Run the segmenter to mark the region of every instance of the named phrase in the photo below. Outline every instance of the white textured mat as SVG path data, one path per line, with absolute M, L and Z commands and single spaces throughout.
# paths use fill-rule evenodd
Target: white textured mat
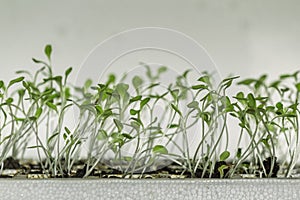
M 76 200 L 113 199 L 123 200 L 136 199 L 160 199 L 164 200 L 173 199 L 178 199 L 182 200 L 189 199 L 203 199 L 210 200 L 214 199 L 223 200 L 235 200 L 239 199 L 246 200 L 250 199 L 257 200 L 269 200 L 274 199 L 283 200 L 300 199 L 300 179 L 242 179 L 221 180 L 213 179 L 198 180 L 200 179 L 188 180 L 125 180 L 111 179 L 99 180 L 77 179 L 25 180 L 20 180 L 2 179 L 0 182 L 0 200 L 31 200 L 35 199 L 40 200 L 62 200 L 67 199 Z

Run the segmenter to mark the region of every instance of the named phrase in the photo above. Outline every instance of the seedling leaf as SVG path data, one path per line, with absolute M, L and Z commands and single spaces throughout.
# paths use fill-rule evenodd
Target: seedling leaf
M 46 101 L 46 105 L 50 108 L 56 111 L 57 113 L 57 106 L 52 103 L 48 101 L 47 103 Z
M 144 99 L 140 102 L 140 111 L 150 100 L 150 98 L 148 97 Z
M 0 89 L 3 88 L 4 88 L 4 81 L 0 80 Z
M 209 76 L 207 75 L 205 75 L 201 77 L 196 81 L 202 82 L 208 84 L 210 83 L 209 78 Z
M 132 80 L 132 83 L 135 89 L 138 90 L 139 87 L 143 84 L 143 80 L 138 76 L 134 76 Z
M 103 113 L 103 110 L 101 106 L 99 105 L 95 105 L 96 111 L 97 109 L 97 114 L 100 115 Z
M 262 85 L 263 85 L 265 80 L 266 80 L 267 76 L 268 75 L 263 74 L 265 75 L 262 75 L 256 82 L 254 86 L 256 90 L 257 89 Z
M 142 97 L 143 96 L 139 95 L 137 96 L 136 96 L 130 99 L 130 103 L 132 103 L 138 101 L 142 99 Z
M 49 137 L 49 140 L 48 138 L 47 142 L 49 146 L 50 142 L 59 134 L 58 132 Z
M 47 65 L 45 62 L 34 58 L 32 58 L 32 61 L 38 64 L 42 64 Z
M 131 109 L 130 108 L 130 113 L 131 115 L 135 115 L 139 113 L 139 110 Z
M 52 46 L 48 44 L 47 46 L 46 44 L 44 51 L 48 59 L 51 60 Z
M 188 74 L 191 70 L 189 69 L 185 71 L 182 76 L 185 78 L 186 78 Z
M 9 82 L 8 88 L 13 85 L 24 80 L 24 77 L 17 77 L 19 78 L 14 79 Z
M 104 130 L 99 130 L 99 132 L 97 136 L 97 139 L 100 140 L 106 140 L 108 137 L 107 132 Z
M 130 123 L 133 128 L 138 132 L 139 132 L 140 128 L 140 123 L 136 121 L 131 121 L 131 123 Z
M 6 104 L 10 105 L 13 101 L 13 98 L 9 97 L 11 98 L 9 98 L 6 100 Z
M 283 110 L 283 104 L 281 102 L 277 102 L 279 103 L 276 103 L 276 108 L 279 110 Z
M 113 119 L 114 122 L 119 132 L 121 132 L 123 128 L 123 124 L 117 119 Z
M 171 129 L 174 128 L 178 128 L 179 126 L 179 124 L 171 124 L 167 127 Z
M 104 118 L 106 118 L 112 115 L 114 113 L 110 110 L 112 109 L 107 109 L 106 111 L 105 109 L 101 116 Z
M 223 151 L 225 152 L 221 153 L 220 157 L 220 161 L 224 161 L 230 156 L 230 152 L 228 151 Z
M 43 109 L 40 107 L 36 110 L 35 117 L 37 119 L 41 116 Z
M 167 148 L 161 145 L 157 145 L 153 147 L 152 152 L 155 154 L 168 154 L 168 150 L 166 149 Z
M 128 139 L 132 139 L 133 138 L 130 134 L 126 133 L 122 133 L 122 136 Z
M 64 127 L 65 130 L 68 135 L 72 132 L 66 127 Z
M 241 157 L 242 153 L 242 148 L 238 148 L 236 155 L 237 158 L 239 159 Z
M 300 93 L 300 83 L 296 83 L 295 85 L 298 93 L 299 91 Z
M 249 93 L 247 97 L 248 101 L 248 104 L 250 108 L 256 108 L 256 101 L 253 95 L 254 94 Z
M 72 71 L 72 67 L 69 67 L 65 72 L 65 83 L 68 77 Z
M 197 109 L 199 105 L 199 103 L 197 101 L 193 101 L 187 105 L 188 108 L 192 108 Z
M 243 80 L 237 83 L 239 85 L 247 85 L 248 86 L 253 83 L 256 82 L 256 79 L 246 79 L 244 80 Z
M 208 86 L 207 85 L 199 84 L 200 85 L 196 85 L 192 86 L 192 89 L 195 90 L 204 89 L 208 89 Z
M 87 79 L 84 84 L 84 89 L 86 90 L 90 88 L 92 84 L 92 80 L 91 79 Z
M 172 104 L 171 105 L 171 106 L 175 111 L 176 112 L 181 116 L 182 116 L 182 113 L 181 112 L 176 105 Z
M 113 74 L 110 74 L 106 83 L 107 86 L 110 85 L 110 84 L 115 82 L 116 78 L 117 77 Z
M 220 178 L 223 178 L 224 176 L 224 170 L 230 168 L 226 165 L 220 165 L 222 166 L 218 167 L 218 170 L 220 174 Z
M 161 66 L 158 70 L 158 74 L 160 74 L 167 71 L 167 67 L 165 66 Z

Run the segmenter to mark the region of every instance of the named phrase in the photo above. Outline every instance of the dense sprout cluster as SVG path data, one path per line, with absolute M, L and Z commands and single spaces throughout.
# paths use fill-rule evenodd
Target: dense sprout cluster
M 47 61 L 32 59 L 35 63 L 42 66 L 33 74 L 27 71 L 18 71 L 19 77 L 12 80 L 7 84 L 0 80 L 0 153 L 1 173 L 4 168 L 4 163 L 7 158 L 23 159 L 27 151 L 35 150 L 41 167 L 45 173 L 53 177 L 70 175 L 75 163 L 83 160 L 85 165 L 83 176 L 88 177 L 99 163 L 104 163 L 118 170 L 124 175 L 138 173 L 142 174 L 156 169 L 160 166 L 174 163 L 180 167 L 182 174 L 188 174 L 192 177 L 234 177 L 241 174 L 253 174 L 258 177 L 273 177 L 280 173 L 285 177 L 290 177 L 299 159 L 299 94 L 300 90 L 299 73 L 281 75 L 278 79 L 269 83 L 266 76 L 238 81 L 239 76 L 224 79 L 214 87 L 212 76 L 206 72 L 202 73 L 195 84 L 188 86 L 189 69 L 167 86 L 162 88 L 160 82 L 161 74 L 167 73 L 168 68 L 163 66 L 155 71 L 145 64 L 146 76 L 136 75 L 128 82 L 124 76 L 119 82 L 114 74 L 109 75 L 106 82 L 94 85 L 91 80 L 87 80 L 83 86 L 73 86 L 67 82 L 73 68 L 68 68 L 62 76 L 53 74 L 51 62 L 52 47 L 48 45 L 44 49 Z M 239 92 L 234 96 L 227 95 L 227 90 L 233 85 L 239 87 Z M 76 119 L 75 125 L 68 125 L 68 113 L 72 113 Z M 237 124 L 238 133 L 233 133 L 231 129 L 232 124 Z M 238 137 L 237 144 L 232 144 L 231 139 Z M 237 146 L 234 150 L 230 150 L 229 144 Z M 191 149 L 191 141 L 195 149 Z

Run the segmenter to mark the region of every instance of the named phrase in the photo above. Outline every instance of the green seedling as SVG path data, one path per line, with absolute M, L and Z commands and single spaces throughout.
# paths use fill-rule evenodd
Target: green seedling
M 278 79 L 269 82 L 267 75 L 237 81 L 237 76 L 226 78 L 215 84 L 212 74 L 202 72 L 196 83 L 191 86 L 189 84 L 191 69 L 176 77 L 169 85 L 164 86 L 160 83 L 164 73 L 168 73 L 168 68 L 164 66 L 154 69 L 146 64 L 142 64 L 145 68 L 145 75 L 137 74 L 130 80 L 125 76 L 120 79 L 114 74 L 109 74 L 105 82 L 95 83 L 88 79 L 82 86 L 72 86 L 67 82 L 73 68 L 67 68 L 62 76 L 54 74 L 52 66 L 52 46 L 47 44 L 44 50 L 46 61 L 33 58 L 33 62 L 40 66 L 34 73 L 24 70 L 17 71 L 18 76 L 7 83 L 0 81 L 0 173 L 2 173 L 7 158 L 23 159 L 28 151 L 36 151 L 42 171 L 52 177 L 68 177 L 73 175 L 74 165 L 80 161 L 85 161 L 80 177 L 87 177 L 93 174 L 99 163 L 104 163 L 120 171 L 123 177 L 128 175 L 132 177 L 135 173 L 143 174 L 154 169 L 162 163 L 176 163 L 181 170 L 182 175 L 188 174 L 194 178 L 209 178 L 213 177 L 228 178 L 236 177 L 245 173 L 260 177 L 275 177 L 279 172 L 285 177 L 291 177 L 299 159 L 300 144 L 299 135 L 299 97 L 300 91 L 299 72 L 281 75 Z M 78 110 L 77 123 L 73 126 L 66 123 L 71 109 Z M 226 95 L 233 85 L 241 88 L 235 96 Z M 230 126 L 233 122 L 239 129 L 239 133 L 232 133 Z M 235 138 L 237 137 L 236 149 L 231 150 Z M 191 149 L 192 141 L 196 149 Z M 196 135 L 191 139 L 192 131 Z

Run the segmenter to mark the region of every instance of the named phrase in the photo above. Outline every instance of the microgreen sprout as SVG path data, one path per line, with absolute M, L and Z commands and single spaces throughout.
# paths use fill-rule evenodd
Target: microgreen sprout
M 300 89 L 299 72 L 281 75 L 278 79 L 269 82 L 267 75 L 242 80 L 237 76 L 226 78 L 217 83 L 209 72 L 202 72 L 194 85 L 189 84 L 191 70 L 186 70 L 165 86 L 161 82 L 165 73 L 169 72 L 166 66 L 155 68 L 142 62 L 146 74 L 137 74 L 132 77 L 123 76 L 119 81 L 115 74 L 109 74 L 105 82 L 94 83 L 89 79 L 81 86 L 71 86 L 68 80 L 73 68 L 67 68 L 63 75 L 55 75 L 52 66 L 52 46 L 47 44 L 44 50 L 46 61 L 33 58 L 33 62 L 40 67 L 33 73 L 24 69 L 17 72 L 18 76 L 6 83 L 0 79 L 0 173 L 4 170 L 5 161 L 10 157 L 23 160 L 29 151 L 36 151 L 36 155 L 43 173 L 52 177 L 66 177 L 73 176 L 76 163 L 84 161 L 79 177 L 89 177 L 103 164 L 115 169 L 124 177 L 133 177 L 137 172 L 141 178 L 144 174 L 172 164 L 180 168 L 180 175 L 196 178 L 230 178 L 250 174 L 256 177 L 276 177 L 279 173 L 284 177 L 291 177 L 299 161 L 300 144 L 299 133 L 299 103 Z M 236 95 L 230 96 L 226 93 L 233 86 L 241 88 Z M 71 112 L 78 121 L 71 126 L 66 122 Z M 232 132 L 231 125 L 237 125 L 238 133 Z M 236 148 L 232 150 L 234 138 L 237 138 Z

